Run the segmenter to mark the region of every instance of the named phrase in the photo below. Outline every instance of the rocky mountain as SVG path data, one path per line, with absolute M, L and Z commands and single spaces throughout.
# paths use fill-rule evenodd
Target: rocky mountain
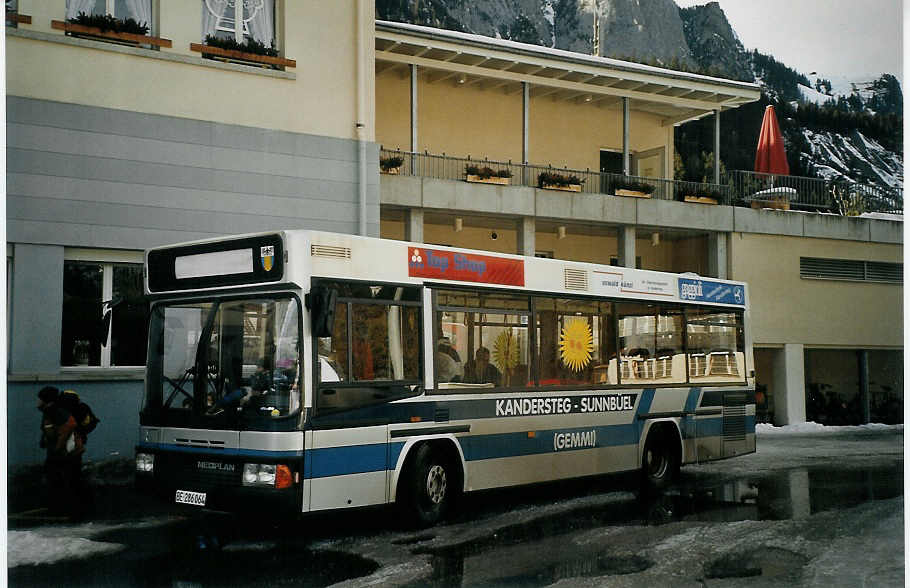
M 693 59 L 705 71 L 744 81 L 754 81 L 750 60 L 744 48 L 717 2 L 711 2 L 705 5 L 679 9 L 685 39 Z
M 671 0 L 376 0 L 376 18 L 461 31 L 591 54 L 594 49 L 594 18 L 600 25 L 599 55 L 756 83 L 763 88 L 762 100 L 722 115 L 722 152 L 727 169 L 751 169 L 759 124 L 765 105 L 775 104 L 788 149 L 791 174 L 844 179 L 887 187 L 903 185 L 902 98 L 900 84 L 894 76 L 885 74 L 871 82 L 847 84 L 838 78 L 808 77 L 766 55 L 745 49 L 717 2 L 681 9 Z M 677 178 L 700 181 L 713 144 L 713 123 L 705 118 L 676 128 L 677 152 L 686 154 L 676 169 Z

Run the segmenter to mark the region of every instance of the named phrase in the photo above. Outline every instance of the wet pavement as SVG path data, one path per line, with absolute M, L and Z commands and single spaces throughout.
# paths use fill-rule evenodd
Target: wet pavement
M 86 559 L 11 568 L 10 586 L 70 585 L 103 586 L 353 585 L 444 586 L 651 585 L 657 583 L 706 586 L 799 585 L 851 586 L 857 582 L 882 586 L 903 586 L 903 433 L 894 431 L 878 435 L 759 439 L 759 454 L 685 469 L 678 484 L 658 496 L 639 496 L 633 476 L 617 476 L 471 495 L 464 499 L 458 515 L 447 524 L 421 531 L 399 529 L 389 509 L 320 515 L 276 526 L 222 517 L 165 517 L 158 511 L 130 514 L 73 531 L 95 542 L 122 546 L 118 551 Z M 65 528 L 52 521 L 11 515 L 10 528 L 52 534 Z M 845 557 L 843 550 L 862 549 L 862 558 Z M 201 534 L 209 540 L 206 546 L 197 541 Z

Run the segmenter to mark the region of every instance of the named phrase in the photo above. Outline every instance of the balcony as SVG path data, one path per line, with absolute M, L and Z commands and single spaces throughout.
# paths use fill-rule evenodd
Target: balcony
M 720 184 L 679 181 L 600 172 L 494 160 L 451 157 L 444 154 L 419 153 L 382 149 L 380 153 L 381 162 L 399 158 L 402 163 L 386 172 L 417 177 L 460 181 L 468 179 L 466 171 L 470 167 L 487 168 L 497 177 L 509 178 L 495 183 L 516 186 L 559 189 L 540 180 L 543 174 L 557 175 L 571 181 L 568 190 L 581 193 L 613 195 L 707 204 L 830 213 L 848 216 L 869 212 L 903 215 L 901 192 L 864 185 L 795 176 L 782 176 L 735 170 L 722 174 Z M 647 186 L 646 190 L 625 190 L 625 186 Z

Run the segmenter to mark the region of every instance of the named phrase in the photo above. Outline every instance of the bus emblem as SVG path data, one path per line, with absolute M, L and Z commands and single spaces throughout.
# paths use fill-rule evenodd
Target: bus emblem
M 274 254 L 274 246 L 262 246 L 260 249 L 260 254 L 261 264 L 264 270 L 268 272 L 273 268 Z

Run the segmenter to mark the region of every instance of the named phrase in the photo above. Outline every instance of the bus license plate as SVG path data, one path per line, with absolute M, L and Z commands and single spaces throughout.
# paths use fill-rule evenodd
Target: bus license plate
M 177 490 L 176 495 L 175 502 L 178 503 L 200 506 L 205 506 L 206 500 L 206 493 L 195 492 L 182 490 Z

